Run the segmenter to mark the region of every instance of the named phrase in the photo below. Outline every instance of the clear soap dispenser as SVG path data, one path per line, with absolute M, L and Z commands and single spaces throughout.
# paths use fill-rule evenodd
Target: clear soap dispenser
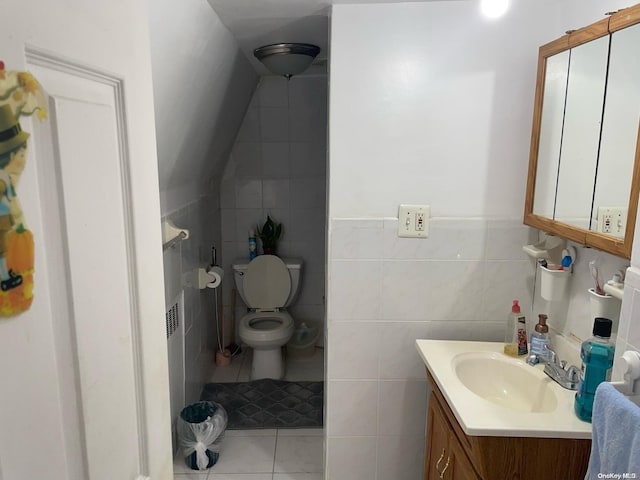
M 537 355 L 541 360 L 548 361 L 549 357 L 550 340 L 549 335 L 549 328 L 546 322 L 549 317 L 545 314 L 539 314 L 539 322 L 535 325 L 534 330 L 531 335 L 530 346 L 531 344 L 531 354 Z

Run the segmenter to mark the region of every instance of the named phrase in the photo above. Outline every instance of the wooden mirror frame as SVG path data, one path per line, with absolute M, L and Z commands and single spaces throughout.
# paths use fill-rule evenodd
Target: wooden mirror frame
M 635 156 L 628 208 L 626 229 L 624 239 L 581 228 L 535 214 L 533 210 L 543 101 L 547 58 L 564 51 L 610 34 L 640 22 L 640 4 L 617 11 L 604 19 L 578 30 L 568 32 L 560 38 L 540 47 L 539 51 L 532 132 L 523 223 L 548 233 L 628 259 L 631 255 L 640 189 L 640 123 L 636 140 Z

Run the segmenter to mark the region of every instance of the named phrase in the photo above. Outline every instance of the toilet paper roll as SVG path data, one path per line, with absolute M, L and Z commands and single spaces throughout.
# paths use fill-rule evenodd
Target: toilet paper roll
M 212 281 L 207 284 L 207 288 L 215 288 L 219 287 L 223 279 L 224 275 L 224 271 L 220 266 L 215 266 L 207 269 L 207 273 L 212 277 Z

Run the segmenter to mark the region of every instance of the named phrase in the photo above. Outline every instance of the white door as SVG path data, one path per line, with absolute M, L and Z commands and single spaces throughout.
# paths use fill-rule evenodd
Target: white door
M 49 120 L 43 124 L 21 117 L 22 128 L 30 132 L 27 162 L 18 190 L 27 224 L 35 236 L 36 250 L 34 301 L 29 311 L 12 318 L 0 318 L 0 480 L 103 480 L 172 479 L 172 470 L 159 203 L 147 27 L 143 1 L 4 0 L 0 20 L 0 57 L 7 69 L 31 71 L 49 95 Z

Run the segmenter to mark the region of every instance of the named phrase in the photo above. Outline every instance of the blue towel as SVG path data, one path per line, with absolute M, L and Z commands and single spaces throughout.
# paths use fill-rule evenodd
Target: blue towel
M 640 408 L 618 391 L 610 383 L 604 382 L 597 387 L 594 403 L 592 422 L 592 446 L 588 469 L 585 480 L 595 480 L 601 478 L 640 478 Z M 614 474 L 611 476 L 603 476 L 607 474 Z

